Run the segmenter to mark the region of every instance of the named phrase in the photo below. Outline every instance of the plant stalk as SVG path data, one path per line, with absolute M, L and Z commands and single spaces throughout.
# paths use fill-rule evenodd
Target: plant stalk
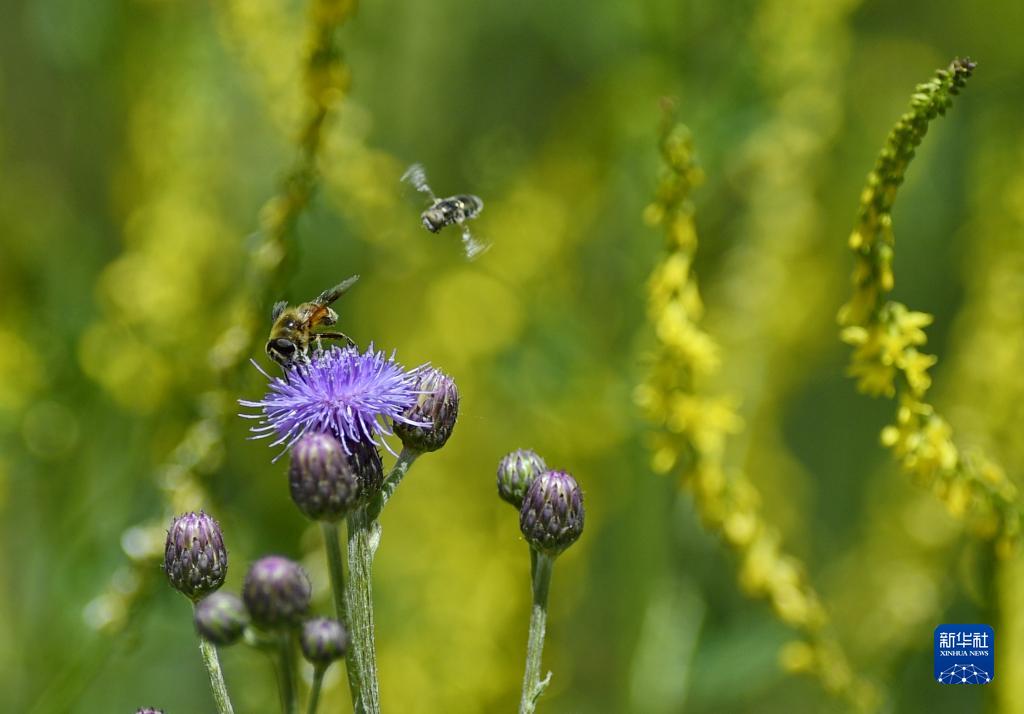
M 280 690 L 283 711 L 287 714 L 297 714 L 298 708 L 295 667 L 296 667 L 292 637 L 290 632 L 281 632 L 279 639 L 278 647 L 279 653 Z
M 210 679 L 211 688 L 218 714 L 233 714 L 233 707 L 225 683 L 220 665 L 217 651 L 214 645 L 200 636 L 200 651 Z
M 337 618 L 343 623 L 348 631 L 352 630 L 346 603 L 346 587 L 338 524 L 324 521 L 321 525 L 325 543 L 326 553 Z M 350 694 L 354 710 L 358 712 L 355 707 L 361 696 L 361 683 L 356 663 L 354 657 L 347 657 L 345 661 Z
M 359 699 L 353 703 L 356 714 L 380 714 L 379 688 L 376 668 L 372 592 L 372 567 L 376 538 L 374 531 L 378 524 L 369 518 L 365 508 L 360 508 L 348 515 L 348 553 L 349 575 L 346 600 L 351 644 L 347 663 L 354 663 L 359 684 Z
M 322 666 L 315 666 L 312 686 L 307 707 L 307 714 L 316 714 L 318 706 L 320 694 L 323 678 L 326 668 Z
M 530 622 L 526 664 L 523 682 L 522 697 L 519 710 L 520 714 L 531 714 L 535 711 L 537 701 L 549 683 L 551 676 L 550 672 L 541 680 L 541 664 L 546 624 L 548 594 L 554 561 L 550 556 L 531 550 L 533 603 Z

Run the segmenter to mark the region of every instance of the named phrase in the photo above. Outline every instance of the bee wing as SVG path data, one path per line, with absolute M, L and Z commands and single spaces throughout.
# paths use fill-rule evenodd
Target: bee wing
M 432 201 L 436 201 L 436 197 L 427 183 L 425 171 L 422 165 L 418 163 L 413 163 L 402 176 L 400 180 L 413 186 L 416 190 L 424 193 L 428 195 Z
M 467 259 L 473 260 L 490 249 L 491 244 L 478 241 L 473 236 L 467 225 L 462 225 L 462 240 L 463 246 Z
M 276 302 L 273 306 L 271 316 L 271 323 L 275 322 L 288 306 L 288 302 L 283 300 Z
M 353 275 L 337 285 L 322 292 L 313 302 L 320 306 L 325 306 L 330 304 L 337 300 L 340 296 L 349 290 L 359 279 L 360 275 Z
M 463 194 L 455 197 L 460 200 L 465 208 L 467 218 L 475 218 L 483 211 L 484 204 L 481 198 L 472 194 Z

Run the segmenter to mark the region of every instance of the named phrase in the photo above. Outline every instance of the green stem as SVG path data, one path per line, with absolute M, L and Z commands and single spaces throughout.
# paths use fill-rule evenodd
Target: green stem
M 395 465 L 384 480 L 381 490 L 367 507 L 367 513 L 370 521 L 376 521 L 384 506 L 393 495 L 398 486 L 409 470 L 416 459 L 420 456 L 421 452 L 405 447 L 400 453 Z
M 278 643 L 279 655 L 280 689 L 283 711 L 287 714 L 297 714 L 298 709 L 294 650 L 291 632 L 281 632 Z
M 359 700 L 353 703 L 355 714 L 380 714 L 379 688 L 376 669 L 372 592 L 372 566 L 379 525 L 368 517 L 365 509 L 361 508 L 348 515 L 348 553 L 349 575 L 347 590 L 348 619 L 351 642 L 348 660 L 355 663 L 359 685 Z
M 335 605 L 337 619 L 344 623 L 347 630 L 351 631 L 345 592 L 346 588 L 338 525 L 334 523 L 323 522 L 321 525 L 325 542 L 327 559 Z M 354 658 L 348 657 L 346 661 L 346 670 L 351 699 L 354 708 L 359 700 L 361 687 L 358 670 Z
M 323 677 L 326 668 L 322 666 L 315 666 L 313 680 L 307 708 L 307 714 L 316 714 L 318 706 Z
M 346 660 L 350 682 L 356 681 L 359 685 L 353 689 L 353 707 L 356 714 L 380 714 L 379 687 L 376 668 L 372 592 L 372 573 L 373 559 L 379 542 L 380 528 L 377 518 L 421 452 L 404 447 L 393 468 L 384 480 L 380 492 L 364 507 L 348 514 L 348 555 L 349 579 L 345 586 L 346 597 L 339 597 L 336 586 L 336 605 L 345 609 L 351 642 L 350 652 Z
M 535 710 L 537 701 L 549 683 L 551 676 L 550 672 L 541 680 L 541 662 L 546 624 L 548 594 L 554 561 L 550 556 L 535 552 L 531 557 L 533 564 L 532 582 L 533 602 L 529 632 L 528 645 L 521 701 L 519 710 L 520 714 L 532 714 Z
M 205 639 L 200 638 L 200 651 L 206 668 L 208 672 L 212 691 L 218 714 L 233 714 L 233 708 L 223 676 L 216 647 Z

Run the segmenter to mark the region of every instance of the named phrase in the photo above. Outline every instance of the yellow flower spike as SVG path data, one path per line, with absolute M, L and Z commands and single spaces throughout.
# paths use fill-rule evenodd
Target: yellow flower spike
M 967 505 L 970 497 L 970 490 L 965 482 L 956 481 L 949 484 L 944 493 L 944 500 L 950 514 L 959 518 L 963 516 L 967 509 Z
M 735 546 L 744 546 L 750 544 L 757 532 L 758 523 L 756 514 L 750 512 L 734 511 L 726 516 L 723 526 L 723 534 L 728 541 Z
M 211 471 L 222 457 L 224 424 L 235 400 L 226 385 L 229 376 L 252 352 L 252 344 L 263 337 L 264 320 L 256 317 L 256 311 L 269 304 L 286 263 L 295 222 L 313 196 L 325 117 L 349 78 L 337 47 L 338 26 L 354 12 L 355 0 L 314 0 L 309 10 L 303 87 L 298 87 L 292 67 L 277 52 L 266 65 L 293 93 L 294 102 L 275 102 L 290 112 L 301 103 L 298 160 L 278 186 L 278 194 L 265 203 L 257 218 L 261 228 L 256 245 L 248 251 L 245 273 L 219 322 L 233 326 L 199 355 L 183 352 L 176 357 L 187 361 L 190 376 L 198 363 L 208 365 L 212 373 L 202 378 L 216 385 L 211 392 L 199 395 L 192 422 L 184 429 L 185 435 L 155 471 L 166 509 L 173 512 L 196 510 L 208 500 L 202 476 Z M 172 265 L 185 275 L 163 277 L 153 285 L 187 285 L 190 272 L 215 274 L 213 259 L 225 255 L 210 252 L 231 244 L 220 239 L 230 234 L 214 215 L 197 221 L 208 203 L 194 198 L 197 185 L 209 191 L 217 182 L 204 174 L 195 175 L 208 163 L 162 162 L 159 170 L 167 172 L 153 206 L 138 209 L 125 232 L 140 231 L 125 253 L 142 266 L 154 261 L 166 269 L 170 260 L 160 252 L 172 246 L 190 259 Z M 93 626 L 112 633 L 130 625 L 136 599 L 148 590 L 142 583 L 157 572 L 153 556 L 143 559 L 131 552 L 131 576 L 141 584 L 128 591 L 118 590 L 122 570 L 112 577 L 106 591 L 86 606 L 85 618 Z M 160 82 L 153 85 L 153 96 L 136 108 L 139 122 L 169 121 L 170 126 L 148 127 L 148 134 L 166 135 L 184 143 L 188 137 L 175 132 L 175 124 L 193 121 L 192 115 L 219 108 L 209 102 L 207 87 L 189 85 L 179 97 Z M 233 2 L 219 8 L 239 22 L 239 29 L 261 33 L 261 40 L 279 42 L 290 35 L 273 12 L 273 4 Z M 176 330 L 190 329 L 203 321 L 186 311 L 192 304 L 179 296 L 175 311 L 163 301 L 155 302 L 165 320 L 173 320 Z M 149 213 L 157 213 L 171 198 L 184 204 L 173 214 L 178 221 L 146 220 Z M 196 224 L 167 240 L 164 233 L 191 215 Z M 193 146 L 164 146 L 173 154 L 186 157 L 196 152 Z M 107 321 L 113 324 L 136 321 L 139 317 L 120 313 Z M 143 165 L 155 153 L 149 145 L 140 148 L 138 162 Z M 173 339 L 175 344 L 189 344 L 194 341 L 165 333 L 152 341 Z M 83 361 L 88 365 L 91 358 L 87 337 L 83 342 Z M 163 514 L 147 525 L 165 527 Z M 147 305 L 138 299 L 128 308 L 138 311 Z M 158 120 L 150 117 L 151 106 L 159 106 Z M 128 380 L 139 399 L 138 379 Z M 203 135 L 204 147 L 219 137 Z M 275 20 L 261 24 L 269 11 Z M 197 306 L 201 304 L 196 295 L 188 296 Z M 110 329 L 102 322 L 93 329 Z M 148 382 L 154 381 L 152 362 Z
M 852 677 L 845 655 L 833 637 L 824 633 L 828 617 L 799 560 L 781 552 L 779 532 L 764 518 L 757 489 L 742 472 L 725 472 L 725 448 L 728 436 L 743 427 L 731 399 L 708 396 L 701 391 L 703 380 L 718 369 L 718 344 L 699 325 L 703 307 L 691 263 L 699 244 L 688 194 L 701 177 L 692 158 L 688 132 L 666 121 L 662 142 L 662 157 L 668 169 L 656 193 L 657 201 L 644 211 L 649 223 L 654 216 L 664 228 L 666 253 L 648 281 L 648 316 L 658 342 L 653 362 L 645 381 L 634 391 L 634 398 L 659 431 L 652 450 L 652 468 L 657 472 L 677 472 L 681 486 L 691 494 L 703 527 L 717 534 L 732 549 L 739 561 L 738 579 L 743 590 L 756 597 L 767 598 L 777 618 L 801 632 L 807 639 L 836 654 L 832 662 L 809 665 L 806 671 L 819 679 L 827 691 L 855 703 L 855 692 L 874 688 Z M 845 672 L 845 680 L 835 672 Z
M 792 641 L 784 645 L 779 654 L 780 664 L 785 671 L 792 673 L 806 673 L 813 671 L 816 661 L 816 656 L 813 647 L 804 641 Z
M 659 204 L 653 203 L 644 208 L 643 219 L 644 223 L 652 227 L 660 225 L 664 217 L 664 208 Z
M 907 168 L 932 119 L 944 113 L 975 68 L 971 61 L 957 59 L 945 70 L 937 72 L 935 78 L 917 88 L 910 111 L 904 114 L 891 132 L 862 193 L 860 219 L 849 242 L 855 257 L 852 279 L 853 295 L 839 313 L 842 341 L 854 347 L 848 372 L 858 380 L 858 390 L 873 396 L 898 397 L 896 424 L 883 427 L 880 442 L 892 451 L 904 471 L 932 489 L 950 513 L 959 518 L 973 518 L 976 532 L 1004 541 L 1018 538 L 1022 515 L 1016 489 L 1006 488 L 1009 481 L 1001 469 L 982 457 L 965 458 L 952 439 L 952 428 L 924 399 L 933 382 L 928 372 L 938 359 L 917 349 L 927 343 L 925 328 L 933 322 L 931 314 L 911 310 L 900 303 L 882 300 L 894 287 L 892 268 L 895 242 L 891 210 Z M 997 552 L 1007 551 L 1006 546 L 998 545 Z
M 663 447 L 655 452 L 652 458 L 652 470 L 656 473 L 663 474 L 668 472 L 676 465 L 677 455 L 675 451 L 667 447 Z
M 883 428 L 880 436 L 880 440 L 883 445 L 890 448 L 896 446 L 900 438 L 900 434 L 898 428 L 890 425 Z

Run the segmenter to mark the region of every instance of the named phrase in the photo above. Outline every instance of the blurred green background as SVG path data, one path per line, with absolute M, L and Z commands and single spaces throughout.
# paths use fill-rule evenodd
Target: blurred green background
M 1021 2 L 734 2 L 365 2 L 340 34 L 352 88 L 324 129 L 321 188 L 297 225 L 281 297 L 302 301 L 353 272 L 364 277 L 339 306 L 343 329 L 361 343 L 395 349 L 406 366 L 428 361 L 454 375 L 463 397 L 459 424 L 447 448 L 420 461 L 387 511 L 374 581 L 384 708 L 398 712 L 510 711 L 519 697 L 529 607 L 528 558 L 514 512 L 494 494 L 494 470 L 503 453 L 523 445 L 575 474 L 586 491 L 587 531 L 555 568 L 545 665 L 556 672 L 541 709 L 554 712 L 842 712 L 812 679 L 786 675 L 777 656 L 793 633 L 736 584 L 736 563 L 700 523 L 678 483 L 650 472 L 645 426 L 631 400 L 653 340 L 644 312 L 644 287 L 663 240 L 640 220 L 657 182 L 658 98 L 671 95 L 691 131 L 708 179 L 696 195 L 706 327 L 724 347 L 716 389 L 735 397 L 747 428 L 730 443 L 729 465 L 747 470 L 789 549 L 804 559 L 857 670 L 879 683 L 890 711 L 1023 711 L 1024 702 L 1024 577 L 1018 564 L 1001 562 L 899 471 L 877 441 L 894 405 L 856 394 L 834 323 L 852 265 L 845 246 L 864 176 L 915 85 L 958 54 L 971 54 L 980 68 L 950 115 L 932 127 L 897 205 L 896 299 L 937 315 L 929 347 L 940 356 L 934 394 L 965 444 L 984 447 L 1016 478 L 1024 464 L 1018 433 L 1024 394 L 1024 95 Z M 284 469 L 227 406 L 224 433 L 214 430 L 219 385 L 234 399 L 259 396 L 263 379 L 244 361 L 220 383 L 210 368 L 210 350 L 230 330 L 259 215 L 293 161 L 302 112 L 306 9 L 298 0 L 12 0 L 0 10 L 0 336 L 0 686 L 5 712 L 116 712 L 154 704 L 170 713 L 209 711 L 212 706 L 184 598 L 170 590 L 152 559 L 172 510 L 203 506 L 223 524 L 231 558 L 228 587 L 237 590 L 249 561 L 271 551 L 305 559 L 323 612 L 329 609 L 319 537 L 288 499 Z M 413 161 L 423 162 L 438 193 L 477 192 L 487 205 L 475 228 L 494 248 L 475 263 L 464 261 L 455 234 L 428 235 L 418 224 L 419 201 L 403 195 L 397 177 Z M 997 628 L 996 681 L 986 688 L 939 687 L 931 679 L 932 630 L 941 622 L 988 622 Z M 221 655 L 238 712 L 263 711 L 274 698 L 271 664 L 261 655 L 235 647 Z M 335 666 L 326 699 L 334 711 L 348 707 L 341 669 Z

